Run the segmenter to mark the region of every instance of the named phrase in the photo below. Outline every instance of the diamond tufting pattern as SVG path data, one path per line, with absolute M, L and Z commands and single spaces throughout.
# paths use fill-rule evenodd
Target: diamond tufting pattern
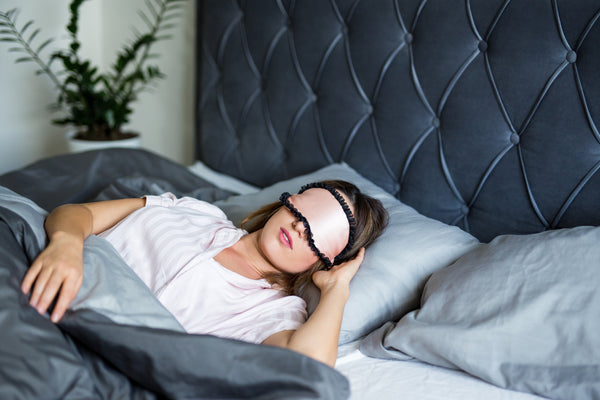
M 332 162 L 344 161 L 371 180 L 426 215 L 459 226 L 485 241 L 504 233 L 528 233 L 557 228 L 600 223 L 600 4 L 593 0 L 203 0 L 199 4 L 197 157 L 216 169 L 261 186 L 316 169 Z

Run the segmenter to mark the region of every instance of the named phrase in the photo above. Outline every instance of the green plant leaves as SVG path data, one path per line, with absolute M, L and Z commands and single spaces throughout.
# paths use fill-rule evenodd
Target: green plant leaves
M 70 16 L 66 29 L 71 40 L 66 51 L 55 51 L 50 54 L 46 63 L 39 55 L 55 40 L 50 38 L 33 48 L 41 29 L 35 29 L 33 20 L 27 22 L 17 30 L 18 8 L 0 13 L 0 42 L 14 43 L 7 51 L 25 53 L 14 62 L 36 62 L 40 68 L 36 70 L 36 75 L 46 74 L 55 84 L 59 92 L 53 110 L 64 110 L 66 117 L 54 119 L 53 123 L 60 125 L 70 124 L 84 128 L 88 135 L 107 139 L 115 136 L 123 124 L 127 123 L 133 110 L 131 104 L 136 101 L 140 92 L 152 90 L 158 80 L 166 77 L 157 64 L 149 64 L 150 60 L 158 58 L 158 54 L 150 50 L 157 41 L 172 39 L 167 32 L 176 28 L 175 19 L 180 17 L 180 11 L 187 0 L 145 0 L 145 9 L 136 12 L 148 30 L 141 32 L 136 32 L 134 38 L 123 45 L 109 71 L 103 74 L 88 60 L 82 59 L 79 54 L 81 44 L 78 37 L 79 9 L 86 0 L 72 0 L 69 6 Z M 55 73 L 51 68 L 52 64 L 58 60 L 63 69 Z
M 39 46 L 35 52 L 38 54 L 48 45 L 52 42 L 53 42 L 54 39 L 50 38 L 45 41 Z M 30 42 L 33 40 L 31 39 L 28 41 Z

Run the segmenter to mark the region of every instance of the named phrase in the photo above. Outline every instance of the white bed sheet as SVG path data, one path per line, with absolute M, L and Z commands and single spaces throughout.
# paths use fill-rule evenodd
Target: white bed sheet
M 545 398 L 524 393 L 503 389 L 485 382 L 477 378 L 462 372 L 439 367 L 416 361 L 401 361 L 377 359 L 365 356 L 358 349 L 358 341 L 339 347 L 339 354 L 335 368 L 349 379 L 351 387 L 351 400 L 393 400 L 397 399 L 410 400 L 545 400 Z M 257 188 L 233 177 L 214 171 L 198 160 L 189 169 L 194 173 L 221 188 L 240 194 L 255 192 Z
M 408 400 L 547 400 L 542 397 L 500 388 L 463 372 L 430 365 L 419 361 L 404 361 L 377 359 L 365 356 L 358 349 L 358 341 L 340 347 L 335 369 L 345 375 L 350 382 L 351 390 L 350 400 L 393 400 L 397 399 Z

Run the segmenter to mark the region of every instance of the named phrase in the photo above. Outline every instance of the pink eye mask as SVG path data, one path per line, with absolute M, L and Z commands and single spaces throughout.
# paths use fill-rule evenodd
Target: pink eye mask
M 321 183 L 312 183 L 302 187 L 298 194 L 292 195 L 287 192 L 283 193 L 280 198 L 281 203 L 292 212 L 297 219 L 303 222 L 309 245 L 314 252 L 325 264 L 328 270 L 334 265 L 339 264 L 346 253 L 353 246 L 356 222 L 352 213 L 346 202 L 339 192 L 329 185 Z

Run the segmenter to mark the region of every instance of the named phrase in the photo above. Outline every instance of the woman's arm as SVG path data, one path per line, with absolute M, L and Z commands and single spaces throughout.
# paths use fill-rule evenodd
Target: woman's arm
M 318 271 L 313 276 L 313 281 L 321 292 L 320 300 L 315 310 L 308 320 L 301 327 L 294 331 L 283 331 L 272 335 L 265 340 L 263 344 L 271 345 L 288 348 L 334 367 L 337 356 L 337 351 L 342 318 L 345 305 L 349 296 L 349 284 L 359 267 L 364 257 L 364 247 L 354 259 L 334 267 L 328 271 Z
M 27 295 L 33 286 L 30 303 L 41 315 L 47 310 L 52 301 L 58 296 L 51 318 L 55 323 L 61 318 L 69 305 L 76 295 L 83 281 L 83 242 L 89 236 L 106 230 L 136 210 L 145 206 L 145 198 L 136 199 L 125 199 L 82 204 L 69 204 L 58 207 L 47 216 L 44 226 L 49 240 L 48 246 L 40 253 L 29 269 L 24 278 L 21 287 L 22 291 Z

